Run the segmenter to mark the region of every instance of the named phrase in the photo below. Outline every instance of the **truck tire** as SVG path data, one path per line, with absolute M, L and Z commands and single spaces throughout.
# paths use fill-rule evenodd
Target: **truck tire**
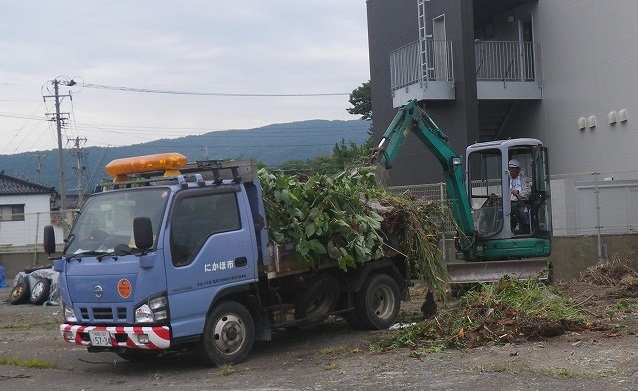
M 29 286 L 27 279 L 26 278 L 16 284 L 12 290 L 10 294 L 10 303 L 14 305 L 21 304 L 27 302 L 29 298 L 30 293 Z
M 37 305 L 43 304 L 49 298 L 51 281 L 47 278 L 41 278 L 30 288 L 30 295 L 29 299 L 32 304 Z
M 340 285 L 336 278 L 329 274 L 321 274 L 312 279 L 306 287 L 298 291 L 295 295 L 294 301 L 295 309 L 295 319 L 305 319 L 297 323 L 296 326 L 304 330 L 312 329 L 322 324 L 327 318 L 330 313 L 334 311 L 340 298 Z
M 243 361 L 247 356 L 252 348 L 255 336 L 255 327 L 252 316 L 248 309 L 240 303 L 235 301 L 220 301 L 215 307 L 211 313 L 207 317 L 202 340 L 202 348 L 205 358 L 212 363 L 217 365 L 232 364 L 237 364 Z
M 368 277 L 364 283 L 361 290 L 355 297 L 355 314 L 363 327 L 373 330 L 378 330 L 385 329 L 394 324 L 399 313 L 400 307 L 400 296 L 398 284 L 392 277 L 386 274 L 373 274 Z

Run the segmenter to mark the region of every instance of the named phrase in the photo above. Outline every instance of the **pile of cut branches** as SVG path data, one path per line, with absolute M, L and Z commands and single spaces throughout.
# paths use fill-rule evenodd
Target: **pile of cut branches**
M 376 344 L 377 349 L 386 350 L 408 347 L 412 349 L 412 355 L 417 356 L 450 348 L 470 348 L 490 344 L 508 343 L 542 339 L 561 335 L 568 331 L 579 331 L 592 326 L 581 312 L 577 310 L 575 305 L 565 298 L 554 288 L 536 279 L 525 281 L 505 277 L 496 283 L 481 285 L 479 289 L 471 290 L 461 297 L 456 306 L 443 310 L 436 317 L 398 331 Z
M 440 263 L 440 253 L 438 241 L 442 219 L 440 205 L 431 203 L 419 203 L 388 194 L 386 190 L 376 185 L 375 170 L 364 169 L 354 172 L 344 172 L 335 176 L 319 175 L 303 175 L 293 176 L 271 173 L 261 168 L 259 175 L 261 181 L 270 237 L 279 244 L 293 243 L 300 259 L 312 265 L 319 259 L 327 257 L 335 260 L 342 269 L 353 268 L 360 264 L 385 257 L 390 253 L 399 253 L 407 258 L 406 266 L 409 277 L 425 279 L 438 295 L 443 295 L 447 278 L 446 268 Z

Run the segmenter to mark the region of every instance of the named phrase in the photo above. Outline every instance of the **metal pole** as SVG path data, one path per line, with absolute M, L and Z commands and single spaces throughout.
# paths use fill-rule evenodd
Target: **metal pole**
M 40 215 L 41 212 L 36 212 L 36 225 L 35 240 L 33 265 L 35 266 L 37 263 L 37 256 L 38 240 L 39 234 L 38 236 L 39 231 Z
M 447 262 L 446 251 L 446 241 L 445 230 L 447 227 L 447 223 L 446 221 L 445 226 L 442 230 L 441 250 L 442 256 L 442 260 L 444 263 Z M 440 203 L 441 209 L 443 206 L 444 201 L 445 203 L 445 185 L 442 181 L 439 186 L 440 192 Z
M 594 172 L 593 174 L 595 177 L 595 207 L 596 213 L 597 245 L 597 250 L 598 262 L 601 263 L 604 261 L 602 250 L 601 231 L 600 206 L 599 187 L 598 183 L 599 179 L 600 172 Z

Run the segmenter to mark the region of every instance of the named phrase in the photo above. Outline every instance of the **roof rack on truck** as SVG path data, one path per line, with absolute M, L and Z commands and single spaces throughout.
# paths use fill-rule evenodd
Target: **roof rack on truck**
M 193 163 L 187 163 L 187 158 L 178 153 L 163 153 L 112 160 L 105 168 L 106 173 L 114 177 L 113 181 L 107 181 L 101 184 L 102 189 L 110 188 L 114 189 L 135 186 L 146 186 L 154 184 L 176 182 L 183 186 L 189 182 L 195 182 L 203 186 L 206 181 L 213 181 L 214 184 L 219 185 L 225 180 L 230 180 L 236 183 L 244 182 L 245 183 L 251 182 L 257 177 L 257 164 L 255 160 L 211 160 L 197 161 Z

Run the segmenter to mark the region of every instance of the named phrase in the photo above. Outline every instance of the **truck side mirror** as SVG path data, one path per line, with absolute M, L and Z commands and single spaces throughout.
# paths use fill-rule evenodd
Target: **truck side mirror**
M 44 242 L 44 252 L 48 254 L 49 256 L 56 251 L 55 236 L 55 234 L 53 226 L 49 225 L 48 225 L 44 227 L 44 234 L 43 238 Z
M 147 250 L 152 248 L 154 243 L 153 234 L 152 223 L 150 217 L 136 217 L 133 222 L 133 228 L 134 238 L 135 244 L 137 248 L 143 250 Z

